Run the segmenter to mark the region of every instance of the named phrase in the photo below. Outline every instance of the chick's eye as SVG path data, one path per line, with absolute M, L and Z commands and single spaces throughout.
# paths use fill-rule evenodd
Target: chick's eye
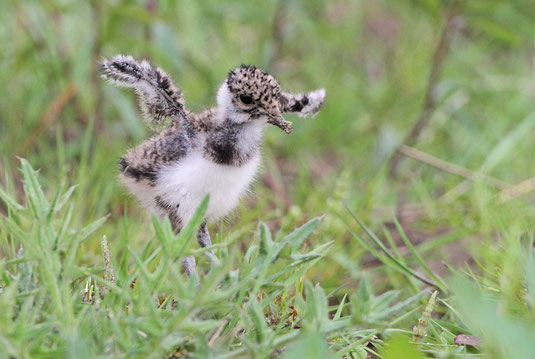
M 240 96 L 240 100 L 242 103 L 247 105 L 252 103 L 253 102 L 251 97 L 247 95 L 243 94 L 241 95 Z

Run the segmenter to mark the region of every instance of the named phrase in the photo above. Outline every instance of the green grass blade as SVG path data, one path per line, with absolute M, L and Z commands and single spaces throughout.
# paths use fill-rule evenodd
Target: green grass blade
M 395 258 L 376 235 L 356 216 L 350 208 L 346 204 L 346 208 L 350 214 L 361 227 L 365 232 L 373 241 L 385 254 L 387 258 L 391 261 L 403 272 L 414 277 L 423 282 L 431 286 L 439 288 L 439 287 L 436 283 L 421 276 L 413 270 L 408 267 Z M 375 254 L 378 252 L 374 250 Z M 366 242 L 363 239 L 362 242 Z M 368 248 L 372 248 L 370 245 Z
M 415 258 L 420 265 L 422 269 L 426 272 L 428 276 L 434 280 L 440 290 L 444 293 L 448 293 L 448 289 L 447 286 L 443 280 L 431 270 L 409 240 L 406 235 L 398 220 L 394 216 L 393 220 L 397 230 L 400 236 L 403 241 Z

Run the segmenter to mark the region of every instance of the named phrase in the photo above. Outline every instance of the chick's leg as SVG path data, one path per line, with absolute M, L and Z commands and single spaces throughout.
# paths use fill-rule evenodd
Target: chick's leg
M 191 276 L 196 274 L 196 261 L 194 256 L 190 255 L 180 259 L 183 264 L 183 268 L 187 275 Z M 181 232 L 182 226 L 182 222 L 175 212 L 169 212 L 168 216 L 170 220 L 173 229 L 177 234 Z
M 205 248 L 206 247 L 210 248 L 209 250 L 205 252 L 205 254 L 212 264 L 219 265 L 220 263 L 219 259 L 216 257 L 213 251 L 210 247 L 212 246 L 212 244 L 209 232 L 207 228 L 207 225 L 205 220 L 201 225 L 197 233 L 197 240 L 201 247 Z
M 208 231 L 206 221 L 204 221 L 201 225 L 197 233 L 197 240 L 201 247 L 211 247 L 212 244 L 211 241 L 210 235 Z M 212 249 L 208 252 L 212 253 Z
M 183 264 L 183 268 L 185 272 L 186 272 L 188 276 L 191 276 L 196 274 L 196 261 L 194 256 L 190 255 L 183 258 L 181 260 Z

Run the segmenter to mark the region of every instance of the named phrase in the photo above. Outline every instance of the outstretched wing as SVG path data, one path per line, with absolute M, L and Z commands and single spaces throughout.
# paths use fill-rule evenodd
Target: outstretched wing
M 301 117 L 315 114 L 319 112 L 324 103 L 325 95 L 325 89 L 320 89 L 304 94 L 294 94 L 286 92 L 282 92 L 279 99 L 280 105 L 280 109 L 282 113 L 292 112 L 296 113 Z
M 153 66 L 145 60 L 138 62 L 131 56 L 122 55 L 118 55 L 110 59 L 106 59 L 101 63 L 100 68 L 103 77 L 112 83 L 119 86 L 133 88 L 137 94 L 139 99 L 141 109 L 145 119 L 150 124 L 158 124 L 163 122 L 166 117 L 179 118 L 185 116 L 184 106 L 185 102 L 181 91 L 166 73 L 161 69 Z

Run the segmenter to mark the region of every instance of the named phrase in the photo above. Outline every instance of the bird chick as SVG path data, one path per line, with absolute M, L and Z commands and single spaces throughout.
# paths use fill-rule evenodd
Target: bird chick
M 291 133 L 291 124 L 282 117 L 283 113 L 294 112 L 301 116 L 317 114 L 324 102 L 325 91 L 321 89 L 305 94 L 294 94 L 282 91 L 279 82 L 271 75 L 253 66 L 243 65 L 230 72 L 217 92 L 217 107 L 198 113 L 188 111 L 181 91 L 164 71 L 144 61 L 138 62 L 130 56 L 119 55 L 103 61 L 100 68 L 103 77 L 115 85 L 133 88 L 137 94 L 144 117 L 150 124 L 162 124 L 168 117 L 171 123 L 158 134 L 130 150 L 119 160 L 122 179 L 132 194 L 138 198 L 143 206 L 162 217 L 167 216 L 176 232 L 191 219 L 196 209 L 206 195 L 211 195 L 204 220 L 197 234 L 197 240 L 202 247 L 212 246 L 206 223 L 224 217 L 235 208 L 255 177 L 261 158 L 260 149 L 263 130 L 270 124 L 277 126 L 287 133 Z M 191 256 L 184 259 L 184 269 L 189 274 L 195 273 L 195 259 Z

